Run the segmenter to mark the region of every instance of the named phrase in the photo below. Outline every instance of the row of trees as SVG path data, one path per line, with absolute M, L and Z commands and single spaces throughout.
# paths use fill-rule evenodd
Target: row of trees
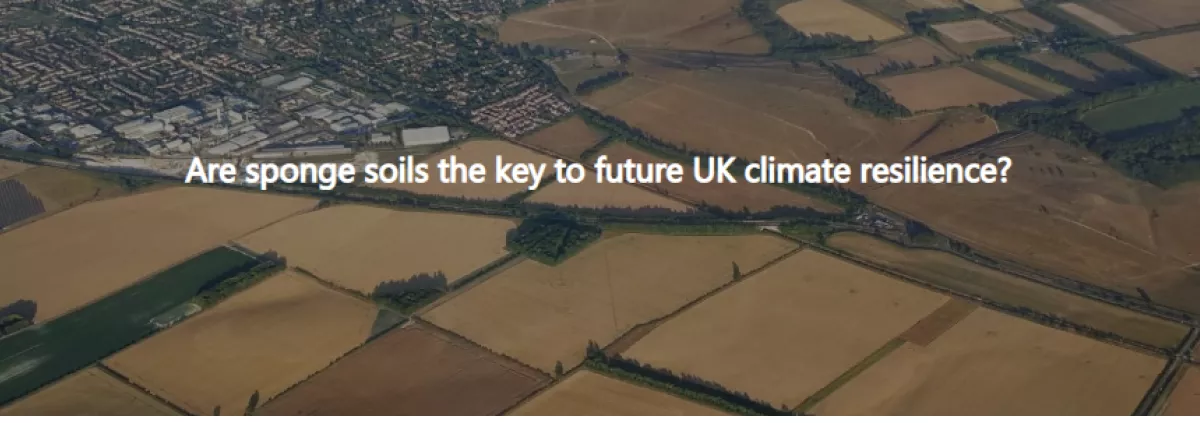
M 850 106 L 868 111 L 880 117 L 887 118 L 895 118 L 912 116 L 912 112 L 878 87 L 868 81 L 861 75 L 856 72 L 831 63 L 821 62 L 821 66 L 832 74 L 843 84 L 852 89 L 855 93 L 854 98 L 846 101 Z
M 575 95 L 585 95 L 618 82 L 626 77 L 631 76 L 629 72 L 622 70 L 614 70 L 580 82 L 575 88 Z
M 192 302 L 204 308 L 208 308 L 257 283 L 285 269 L 287 264 L 284 260 L 273 255 L 269 255 L 249 269 L 239 270 L 237 274 L 220 280 L 202 288 L 200 292 L 193 298 Z
M 734 391 L 714 382 L 706 380 L 690 374 L 676 374 L 666 369 L 657 368 L 617 354 L 609 355 L 594 341 L 588 341 L 585 364 L 590 369 L 623 379 L 650 386 L 686 398 L 709 404 L 724 410 L 744 415 L 785 416 L 794 414 L 785 406 L 777 408 L 764 401 L 754 399 L 744 392 Z

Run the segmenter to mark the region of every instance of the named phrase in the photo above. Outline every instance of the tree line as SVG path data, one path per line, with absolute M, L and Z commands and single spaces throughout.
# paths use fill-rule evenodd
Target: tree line
M 585 95 L 614 84 L 631 75 L 629 72 L 622 70 L 613 70 L 592 78 L 582 81 L 575 86 L 575 95 Z
M 644 385 L 651 386 L 675 395 L 711 405 L 724 410 L 743 415 L 783 416 L 795 414 L 785 407 L 777 408 L 766 402 L 752 398 L 744 392 L 734 391 L 714 382 L 689 374 L 676 374 L 666 369 L 657 368 L 617 354 L 607 354 L 595 341 L 589 341 L 586 350 L 585 366 L 592 370 Z
M 886 118 L 896 118 L 913 116 L 911 110 L 899 103 L 892 97 L 877 86 L 868 81 L 860 74 L 836 64 L 822 61 L 819 65 L 829 72 L 844 85 L 852 89 L 855 94 L 852 99 L 847 99 L 847 104 L 853 107 L 868 111 L 879 117 Z

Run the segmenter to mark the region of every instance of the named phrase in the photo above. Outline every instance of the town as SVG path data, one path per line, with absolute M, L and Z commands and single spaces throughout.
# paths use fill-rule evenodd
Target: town
M 541 69 L 522 59 L 515 49 L 480 37 L 474 26 L 489 23 L 507 11 L 527 6 L 524 0 L 324 2 L 320 0 L 277 2 L 246 0 L 193 2 L 137 0 L 79 1 L 6 0 L 0 4 L 0 19 L 5 29 L 0 36 L 0 147 L 72 157 L 97 166 L 113 165 L 181 176 L 192 156 L 238 160 L 288 160 L 301 157 L 350 157 L 365 152 L 430 148 L 480 133 L 514 139 L 571 114 L 575 106 L 546 82 Z

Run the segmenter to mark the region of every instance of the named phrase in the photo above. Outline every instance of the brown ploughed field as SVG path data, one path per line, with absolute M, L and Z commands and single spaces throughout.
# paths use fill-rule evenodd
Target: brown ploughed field
M 555 416 L 659 416 L 696 416 L 727 415 L 720 411 L 662 392 L 584 370 L 572 374 L 552 387 L 527 401 L 512 411 L 511 415 Z
M 328 368 L 264 405 L 257 414 L 266 415 L 495 415 L 514 405 L 547 382 L 547 376 L 510 360 L 494 355 L 452 335 L 418 324 L 409 324 L 383 335 L 344 357 Z

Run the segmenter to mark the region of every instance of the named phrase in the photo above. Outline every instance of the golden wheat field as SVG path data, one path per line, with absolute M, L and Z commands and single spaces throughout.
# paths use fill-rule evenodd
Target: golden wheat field
M 434 212 L 401 211 L 353 205 L 326 208 L 290 218 L 239 239 L 238 243 L 257 252 L 275 251 L 287 259 L 289 265 L 301 268 L 326 281 L 369 295 L 384 282 L 408 280 L 417 276 L 440 277 L 447 283 L 451 283 L 506 255 L 506 233 L 515 227 L 515 223 L 505 219 Z
M 848 36 L 858 41 L 874 40 L 884 41 L 903 36 L 905 31 L 888 21 L 843 0 L 799 0 L 780 7 L 777 12 L 782 19 L 795 29 L 807 34 L 821 34 L 832 33 Z
M 96 368 L 86 368 L 1 409 L 0 415 L 21 416 L 157 416 L 178 415 L 176 411 L 135 387 L 129 385 Z
M 1003 303 L 1063 317 L 1073 322 L 1164 348 L 1175 348 L 1187 333 L 1187 327 L 1078 296 L 1022 278 L 986 268 L 946 253 L 920 249 L 908 249 L 881 239 L 857 233 L 837 233 L 826 241 L 832 247 L 840 249 L 860 258 L 917 279 L 970 295 L 976 295 Z
M 964 68 L 956 67 L 880 78 L 875 81 L 899 102 L 914 111 L 935 110 L 950 107 L 968 106 L 982 103 L 997 105 L 1033 98 L 1010 87 L 990 79 Z
M 743 273 L 757 268 L 795 248 L 792 243 L 768 235 L 724 236 L 677 236 L 624 234 L 601 240 L 554 267 L 529 260 L 517 264 L 422 314 L 424 319 L 476 342 L 491 350 L 547 371 L 553 370 L 557 361 L 570 368 L 582 361 L 588 340 L 607 344 L 635 326 L 664 316 L 710 291 L 731 281 L 735 263 Z
M 784 404 L 796 406 L 871 353 L 912 326 L 947 300 L 944 295 L 925 290 L 816 251 L 806 249 L 748 278 L 658 326 L 623 354 L 641 362 L 714 381 L 736 391 L 743 391 L 777 406 Z
M 1163 414 L 1171 416 L 1200 416 L 1200 366 L 1192 365 L 1183 368 L 1183 375 L 1168 397 L 1168 402 Z
M 169 329 L 124 350 L 104 361 L 106 365 L 151 392 L 194 414 L 205 415 L 238 415 L 244 412 L 252 396 L 257 396 L 261 404 L 327 366 L 336 359 L 366 341 L 376 314 L 376 306 L 323 287 L 306 276 L 286 270 Z
M 511 415 L 559 416 L 618 416 L 651 415 L 678 416 L 727 415 L 725 413 L 658 391 L 581 369 L 547 390 L 530 399 L 512 411 Z
M 0 179 L 5 179 L 7 178 L 34 167 L 35 166 L 19 162 L 4 160 L 0 159 Z
M 591 128 L 580 117 L 573 117 L 527 136 L 521 140 L 522 142 L 557 153 L 572 159 L 579 159 L 580 155 L 603 139 L 603 135 Z
M 975 311 L 926 347 L 907 344 L 892 352 L 825 398 L 813 410 L 817 415 L 1127 415 L 1132 412 L 1165 363 L 1164 359 L 1146 355 L 981 308 Z
M 4 277 L 0 279 L 0 305 L 24 299 L 36 302 L 39 307 L 35 321 L 44 322 L 129 285 L 202 252 L 290 215 L 311 209 L 317 202 L 311 199 L 248 193 L 230 190 L 178 187 L 85 204 L 39 220 L 6 233 L 0 237 L 0 268 L 4 269 Z

